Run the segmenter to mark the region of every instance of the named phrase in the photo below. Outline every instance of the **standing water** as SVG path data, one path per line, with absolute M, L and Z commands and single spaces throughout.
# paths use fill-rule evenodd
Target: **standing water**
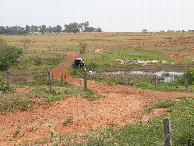
M 163 82 L 169 82 L 175 80 L 175 76 L 180 76 L 184 74 L 183 72 L 167 72 L 163 71 L 153 72 L 137 71 L 119 71 L 115 72 L 102 72 L 105 74 L 130 74 L 145 75 L 155 75 L 159 77 L 163 77 L 164 78 Z M 91 72 L 91 71 L 88 73 L 92 74 L 96 74 L 96 72 Z

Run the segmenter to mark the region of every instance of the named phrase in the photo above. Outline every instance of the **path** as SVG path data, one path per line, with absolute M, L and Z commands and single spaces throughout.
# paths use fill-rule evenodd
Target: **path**
M 45 138 L 50 136 L 50 131 L 47 124 L 51 124 L 52 129 L 59 134 L 63 134 L 81 131 L 89 130 L 91 127 L 96 128 L 102 125 L 106 125 L 110 123 L 114 123 L 120 126 L 125 125 L 129 123 L 136 123 L 138 115 L 144 112 L 147 106 L 153 104 L 154 101 L 159 100 L 164 100 L 169 98 L 182 97 L 194 97 L 194 93 L 163 92 L 138 89 L 130 88 L 129 87 L 110 84 L 97 83 L 92 81 L 88 81 L 88 87 L 96 91 L 100 94 L 107 97 L 96 101 L 89 101 L 80 97 L 72 97 L 46 105 L 36 105 L 37 108 L 32 111 L 26 111 L 22 112 L 20 111 L 10 112 L 5 115 L 0 115 L 0 129 L 5 127 L 4 134 L 0 133 L 0 146 L 8 145 L 12 145 L 5 135 L 9 135 L 18 131 L 20 132 L 15 139 L 15 143 L 24 143 L 29 141 L 33 141 Z M 65 53 L 67 58 L 66 61 L 60 64 L 54 69 L 52 71 L 54 78 L 60 79 L 61 73 L 67 72 L 68 66 L 72 64 L 74 60 L 79 56 L 79 53 L 75 52 Z M 73 118 L 73 123 L 63 126 L 64 122 L 69 118 Z M 73 83 L 73 79 L 67 74 L 67 81 Z M 76 84 L 79 84 L 79 79 L 76 79 Z

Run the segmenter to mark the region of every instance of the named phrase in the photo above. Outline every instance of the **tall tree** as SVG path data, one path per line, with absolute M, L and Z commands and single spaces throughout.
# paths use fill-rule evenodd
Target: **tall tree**
M 57 33 L 60 33 L 62 31 L 62 27 L 59 25 L 57 25 L 56 30 Z
M 28 34 L 30 31 L 30 26 L 26 25 L 25 29 L 25 33 Z
M 73 23 L 71 23 L 67 25 L 68 24 L 64 25 L 65 29 L 65 31 L 69 33 L 69 32 L 78 33 L 80 31 L 79 26 L 79 24 L 75 22 Z
M 47 29 L 45 25 L 41 25 L 43 26 L 40 26 L 40 33 L 45 34 L 47 31 Z
M 84 24 L 83 22 L 84 29 L 87 29 L 88 25 L 89 27 L 89 22 L 87 20 Z

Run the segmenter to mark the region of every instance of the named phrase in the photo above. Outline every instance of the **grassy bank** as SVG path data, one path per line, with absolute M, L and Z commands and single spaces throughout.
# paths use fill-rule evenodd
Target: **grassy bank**
M 47 85 L 32 86 L 33 90 L 29 92 L 28 92 L 28 88 L 26 89 L 28 93 L 17 93 L 19 92 L 14 91 L 2 94 L 0 100 L 0 113 L 3 113 L 15 110 L 20 110 L 25 111 L 30 109 L 31 111 L 32 104 L 37 103 L 39 103 L 43 105 L 43 107 L 45 103 L 46 105 L 50 103 L 51 102 L 61 100 L 70 97 L 75 96 L 84 98 L 91 101 L 99 99 L 104 97 L 89 89 L 88 88 L 87 92 L 83 91 L 83 87 L 77 86 L 69 83 L 65 83 L 67 84 L 61 86 L 59 81 L 54 80 L 52 81 L 53 89 L 53 90 L 50 94 L 49 90 L 49 86 Z

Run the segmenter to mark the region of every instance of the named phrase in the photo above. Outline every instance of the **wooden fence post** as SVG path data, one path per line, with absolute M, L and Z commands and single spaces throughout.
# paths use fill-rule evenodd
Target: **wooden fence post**
M 157 88 L 158 83 L 157 79 L 157 75 L 155 75 L 155 87 Z
M 48 71 L 49 83 L 49 87 L 51 93 L 52 91 L 51 79 L 50 72 Z
M 87 72 L 85 70 L 84 75 L 84 91 L 88 90 L 87 89 Z
M 52 74 L 52 80 L 54 77 L 52 72 Z
M 63 85 L 63 72 L 61 75 L 61 85 Z
M 64 82 L 66 85 L 66 77 L 67 79 L 66 74 L 65 72 L 64 78 Z
M 74 79 L 74 88 L 75 86 L 75 77 Z
M 8 67 L 7 70 L 7 86 L 10 87 L 10 67 Z
M 185 76 L 185 80 L 186 92 L 188 89 L 188 79 L 186 75 Z
M 164 132 L 165 146 L 172 146 L 171 133 L 170 119 L 167 117 L 165 117 L 163 121 L 164 121 Z

